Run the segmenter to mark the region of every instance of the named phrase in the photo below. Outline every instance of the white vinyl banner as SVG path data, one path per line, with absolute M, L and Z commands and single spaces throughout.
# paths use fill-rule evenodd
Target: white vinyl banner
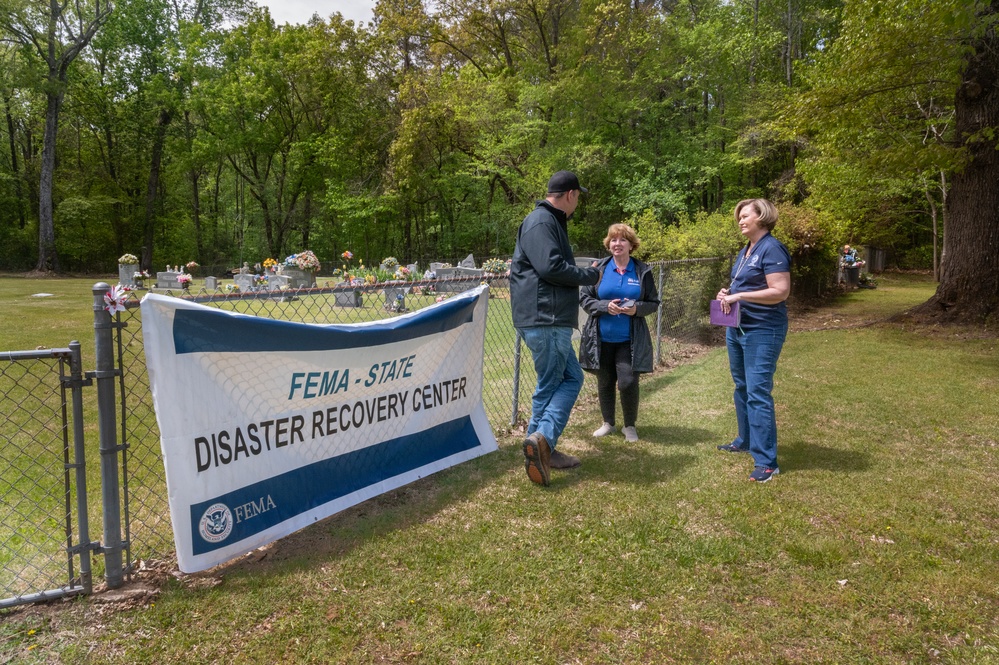
M 341 325 L 305 324 L 238 314 L 156 294 L 145 295 L 140 305 L 146 358 L 161 441 L 179 568 L 186 573 L 204 570 L 284 536 L 346 508 L 440 470 L 498 449 L 482 403 L 482 374 L 488 291 L 484 285 L 419 311 L 383 321 Z

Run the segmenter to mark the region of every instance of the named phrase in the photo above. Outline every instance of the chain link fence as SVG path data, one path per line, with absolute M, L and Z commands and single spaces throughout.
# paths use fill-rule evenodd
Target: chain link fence
M 0 608 L 90 591 L 91 579 L 86 492 L 86 474 L 83 457 L 82 378 L 79 343 L 73 343 L 70 348 L 0 353 L 0 484 Z
M 320 278 L 317 287 L 308 289 L 230 293 L 194 289 L 190 292 L 170 293 L 201 304 L 235 312 L 283 320 L 324 324 L 353 323 L 383 319 L 426 307 L 441 298 L 486 282 L 491 286 L 484 353 L 483 402 L 489 419 L 498 435 L 507 434 L 527 420 L 536 377 L 528 350 L 519 342 L 512 321 L 508 281 L 504 276 L 481 276 L 390 285 L 381 284 L 358 287 L 336 286 Z M 173 556 L 173 544 L 159 437 L 145 365 L 138 305 L 143 292 L 132 293 L 125 311 L 117 315 L 120 326 L 117 347 L 121 401 L 120 440 L 127 451 L 123 457 L 124 517 L 126 561 Z M 649 319 L 655 339 L 655 359 L 658 365 L 669 364 L 708 342 L 707 303 L 716 293 L 729 267 L 728 259 L 700 259 L 652 263 L 662 301 L 659 311 Z

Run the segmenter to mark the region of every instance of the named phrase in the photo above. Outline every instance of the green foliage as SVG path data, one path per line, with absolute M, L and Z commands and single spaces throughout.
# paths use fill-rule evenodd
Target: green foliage
M 555 169 L 573 168 L 590 190 L 569 229 L 575 247 L 597 248 L 609 224 L 630 218 L 642 226 L 649 256 L 698 256 L 728 251 L 722 220 L 706 221 L 746 196 L 762 196 L 820 210 L 837 221 L 839 236 L 901 250 L 925 243 L 926 216 L 911 214 L 941 200 L 940 182 L 963 163 L 953 144 L 952 104 L 964 39 L 974 28 L 974 3 L 897 0 L 881 3 L 804 0 L 794 3 L 668 2 L 661 7 L 621 0 L 539 7 L 526 0 L 510 0 L 500 9 L 467 0 L 379 3 L 376 23 L 362 27 L 335 17 L 301 26 L 280 26 L 239 0 L 219 2 L 142 0 L 117 7 L 84 56 L 74 61 L 63 107 L 55 197 L 58 246 L 71 267 L 107 265 L 123 251 L 151 250 L 154 265 L 192 256 L 208 268 L 232 267 L 243 261 L 309 247 L 325 262 L 349 247 L 371 260 L 391 254 L 405 262 L 510 255 L 518 225 Z M 8 224 L 16 210 L 37 216 L 38 140 L 44 129 L 44 76 L 23 49 L 0 52 L 0 92 L 13 124 L 0 123 L 0 221 Z M 147 206 L 153 156 L 160 149 L 161 169 Z M 13 173 L 9 137 L 21 162 Z
M 822 213 L 812 208 L 785 204 L 778 206 L 779 216 L 778 222 L 773 232 L 787 247 L 792 257 L 792 275 L 796 292 L 802 292 L 808 295 L 820 293 L 824 286 L 831 283 L 836 271 L 838 249 L 841 243 L 839 226 L 831 215 Z
M 77 271 L 112 271 L 116 266 L 117 257 L 108 257 L 105 247 L 114 244 L 110 227 L 100 222 L 108 215 L 113 200 L 105 197 L 73 197 L 64 199 L 59 206 L 56 219 L 61 232 L 57 239 L 60 254 L 65 256 L 66 268 Z
M 735 255 L 745 242 L 739 233 L 731 214 L 701 212 L 692 217 L 684 217 L 676 225 L 665 225 L 655 219 L 651 212 L 631 218 L 628 222 L 638 234 L 643 244 L 635 254 L 646 260 L 663 260 Z M 773 234 L 788 247 L 792 257 L 792 275 L 797 288 L 811 294 L 822 285 L 830 283 L 835 272 L 839 232 L 832 217 L 806 207 L 783 204 L 779 206 L 779 220 Z
M 37 241 L 38 233 L 37 224 L 29 224 L 23 229 L 18 228 L 15 224 L 0 224 L 0 245 L 5 249 L 0 255 L 0 270 L 9 271 L 26 271 L 33 268 L 37 260 Z
M 933 257 L 933 250 L 932 245 L 924 245 L 913 247 L 898 253 L 895 257 L 895 264 L 897 268 L 904 270 L 923 270 L 932 271 L 933 267 L 932 259 Z
M 723 257 L 735 254 L 743 243 L 735 223 L 730 214 L 700 212 L 691 217 L 684 215 L 677 224 L 664 224 L 655 218 L 649 210 L 640 215 L 629 219 L 627 223 L 635 229 L 642 243 L 637 255 L 646 260 L 652 261 L 691 258 Z
M 975 29 L 975 3 L 962 0 L 893 0 L 879 3 L 847 2 L 839 36 L 804 72 L 808 85 L 783 111 L 778 122 L 808 136 L 810 153 L 801 165 L 801 173 L 807 179 L 813 205 L 845 221 L 847 234 L 862 241 L 887 246 L 906 241 L 913 225 L 926 222 L 911 213 L 913 209 L 928 210 L 927 196 L 941 200 L 940 175 L 960 169 L 965 155 L 955 148 L 953 94 L 959 83 L 967 36 Z

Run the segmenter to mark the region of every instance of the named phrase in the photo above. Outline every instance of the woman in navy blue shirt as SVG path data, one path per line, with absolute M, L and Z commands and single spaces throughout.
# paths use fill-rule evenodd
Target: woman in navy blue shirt
M 580 292 L 580 306 L 590 315 L 582 330 L 579 355 L 580 364 L 584 369 L 596 372 L 598 385 L 598 397 L 604 424 L 593 433 L 597 438 L 615 432 L 616 387 L 620 393 L 624 425 L 622 431 L 627 442 L 638 441 L 636 423 L 639 401 L 638 374 L 654 370 L 651 338 L 645 317 L 658 309 L 660 300 L 650 266 L 630 255 L 641 244 L 634 230 L 626 224 L 613 224 L 609 228 L 603 243 L 611 255 L 597 264 L 602 276 L 597 285 L 583 287 Z
M 726 337 L 731 374 L 735 384 L 734 401 L 738 424 L 738 435 L 731 443 L 718 446 L 719 450 L 736 453 L 749 451 L 754 459 L 754 469 L 748 479 L 758 482 L 768 482 L 773 475 L 778 474 L 776 418 L 772 393 L 774 372 L 788 329 L 786 302 L 790 292 L 790 255 L 786 247 L 770 234 L 779 217 L 775 206 L 767 199 L 749 199 L 738 202 L 735 209 L 735 217 L 741 233 L 748 241 L 748 245 L 740 251 L 732 267 L 730 287 L 721 289 L 716 296 L 724 312 L 728 314 L 733 303 L 739 302 L 741 321 L 739 327 L 728 327 Z

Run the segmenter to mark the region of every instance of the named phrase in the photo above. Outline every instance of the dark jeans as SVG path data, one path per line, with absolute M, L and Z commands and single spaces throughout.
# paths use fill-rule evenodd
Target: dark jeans
M 601 342 L 599 368 L 596 373 L 598 385 L 598 397 L 603 420 L 611 425 L 615 425 L 615 386 L 620 391 L 624 427 L 635 426 L 639 404 L 639 375 L 632 368 L 631 341 L 619 343 Z

